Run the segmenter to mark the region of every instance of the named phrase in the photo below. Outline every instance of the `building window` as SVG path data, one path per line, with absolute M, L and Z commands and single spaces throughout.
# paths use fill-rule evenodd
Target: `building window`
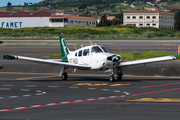
M 91 24 L 91 22 L 88 23 Z
M 133 19 L 136 19 L 136 16 L 133 16 Z
M 146 26 L 150 26 L 150 24 L 146 24 Z
M 82 21 L 79 21 L 79 25 L 81 22 Z
M 143 19 L 143 16 L 138 17 L 141 19 Z
M 63 22 L 63 19 L 52 19 L 52 22 Z
M 147 19 L 150 19 L 150 16 L 146 16 Z
M 139 26 L 143 26 L 143 24 L 139 24 Z
M 77 21 L 74 22 L 77 23 Z
M 70 20 L 70 23 L 73 23 L 73 20 Z
M 156 16 L 151 17 L 154 19 L 156 19 Z
M 127 19 L 130 19 L 130 16 L 127 16 Z
M 156 24 L 153 24 L 153 26 L 156 26 Z

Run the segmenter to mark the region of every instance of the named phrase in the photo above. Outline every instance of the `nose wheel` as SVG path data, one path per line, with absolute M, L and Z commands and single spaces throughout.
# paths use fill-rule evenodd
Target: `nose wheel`
M 122 76 L 123 74 L 120 68 L 117 70 L 117 80 L 122 80 Z M 114 82 L 115 79 L 114 74 L 114 69 L 112 69 L 111 72 L 112 72 L 110 78 L 110 82 Z
M 65 71 L 62 75 L 62 80 L 67 80 L 68 76 L 66 72 Z
M 110 82 L 114 82 L 114 75 L 111 75 L 110 78 Z

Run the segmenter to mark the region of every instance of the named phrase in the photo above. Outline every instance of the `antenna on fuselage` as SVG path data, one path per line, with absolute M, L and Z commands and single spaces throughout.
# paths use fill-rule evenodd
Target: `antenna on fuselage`
M 75 50 L 77 50 L 75 43 L 74 46 Z
M 91 45 L 92 47 L 92 43 L 90 39 L 91 38 L 88 38 Z

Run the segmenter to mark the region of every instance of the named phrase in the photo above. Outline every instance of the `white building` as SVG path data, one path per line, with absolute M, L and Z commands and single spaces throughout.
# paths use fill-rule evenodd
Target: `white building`
M 45 27 L 43 26 L 52 27 L 57 27 L 74 26 L 83 26 L 96 27 L 96 19 L 92 17 L 81 17 L 74 14 L 67 14 L 62 11 L 53 12 L 41 11 L 36 13 L 34 12 L 19 12 L 15 13 L 7 12 L 0 12 L 0 27 L 3 28 L 16 28 L 33 27 Z
M 132 25 L 138 27 L 152 27 L 161 28 L 174 29 L 174 13 L 161 11 L 158 11 L 157 8 L 155 8 L 151 7 L 149 11 L 147 10 L 133 10 L 127 11 L 123 13 L 123 25 Z

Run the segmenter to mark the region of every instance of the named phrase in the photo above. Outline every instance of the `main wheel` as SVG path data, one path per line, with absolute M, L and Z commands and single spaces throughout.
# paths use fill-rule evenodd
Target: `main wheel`
M 67 74 L 65 71 L 62 75 L 62 80 L 67 80 L 68 75 Z
M 122 80 L 122 73 L 118 73 L 117 76 L 117 80 Z
M 113 82 L 114 82 L 114 75 L 111 75 L 110 77 L 110 81 Z

